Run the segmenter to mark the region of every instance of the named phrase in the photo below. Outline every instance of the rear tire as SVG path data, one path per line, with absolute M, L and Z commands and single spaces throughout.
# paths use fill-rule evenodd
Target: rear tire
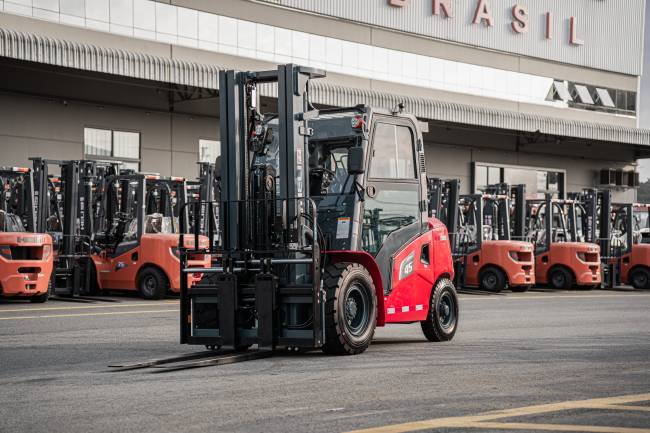
M 479 286 L 481 290 L 483 290 L 498 293 L 506 288 L 507 281 L 505 276 L 503 272 L 499 269 L 495 267 L 490 266 L 481 271 L 479 278 Z
M 650 270 L 646 268 L 639 268 L 633 270 L 630 274 L 630 282 L 633 287 L 638 290 L 646 290 L 650 289 Z
M 322 348 L 324 353 L 336 355 L 351 355 L 363 353 L 369 346 L 375 331 L 377 317 L 377 303 L 375 287 L 369 272 L 362 265 L 355 263 L 335 263 L 325 268 L 323 272 L 324 289 L 326 290 L 325 321 L 325 343 Z
M 573 277 L 570 271 L 567 268 L 559 266 L 561 267 L 556 267 L 550 270 L 548 276 L 548 282 L 550 287 L 554 289 L 561 290 L 567 290 L 572 288 L 573 282 Z
M 156 300 L 161 299 L 165 296 L 169 288 L 169 283 L 165 274 L 160 269 L 152 267 L 148 267 L 140 271 L 138 278 L 138 288 L 141 295 L 144 299 Z
M 429 311 L 426 320 L 420 322 L 422 330 L 425 336 L 429 341 L 434 342 L 450 341 L 454 336 L 457 329 L 459 316 L 458 297 L 454 286 L 451 280 L 444 278 L 438 281 L 431 292 Z

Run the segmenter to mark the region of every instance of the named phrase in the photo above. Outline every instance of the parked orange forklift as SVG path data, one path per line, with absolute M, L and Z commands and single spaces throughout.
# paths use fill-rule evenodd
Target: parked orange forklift
M 452 250 L 455 262 L 458 285 L 462 287 L 478 287 L 485 291 L 497 292 L 509 288 L 515 292 L 526 292 L 535 282 L 533 254 L 533 244 L 520 240 L 513 240 L 511 235 L 510 200 L 507 186 L 500 186 L 506 190 L 485 194 L 460 195 L 460 180 L 442 181 L 438 179 L 431 179 L 430 186 L 434 196 L 432 202 L 444 209 L 436 213 L 446 224 L 452 240 Z M 519 209 L 520 222 L 524 209 Z M 524 227 L 520 223 L 516 228 L 520 230 Z
M 612 274 L 618 276 L 617 280 L 609 281 L 609 285 L 613 286 L 617 283 L 624 285 L 630 285 L 636 289 L 650 290 L 650 231 L 648 225 L 648 214 L 650 210 L 650 205 L 638 204 L 613 204 L 611 209 L 612 221 L 611 251 L 613 252 L 610 259 L 610 263 L 615 270 Z
M 48 301 L 50 290 L 50 280 L 53 266 L 52 239 L 48 234 L 38 233 L 36 229 L 33 176 L 31 171 L 27 168 L 3 167 L 0 171 L 1 196 L 0 201 L 0 297 L 27 298 L 32 302 L 39 303 Z
M 650 204 L 612 203 L 611 191 L 607 190 L 591 190 L 585 191 L 582 195 L 588 205 L 585 215 L 594 217 L 584 219 L 587 221 L 592 220 L 597 224 L 594 228 L 598 232 L 599 242 L 601 247 L 604 281 L 605 287 L 616 287 L 622 285 L 630 285 L 637 289 L 650 289 Z
M 187 221 L 186 191 L 184 179 L 163 177 L 136 173 L 128 173 L 111 176 L 107 181 L 101 205 L 106 211 L 102 213 L 106 220 L 101 225 L 105 231 L 96 233 L 94 240 L 99 252 L 92 255 L 100 290 L 114 289 L 131 291 L 138 290 L 144 299 L 161 299 L 170 290 L 177 293 L 180 289 L 179 235 L 180 219 Z M 193 268 L 208 268 L 211 264 L 209 255 L 197 255 L 189 259 Z M 202 275 L 195 273 L 187 276 L 189 286 L 201 279 Z M 199 235 L 199 248 L 208 248 L 208 238 Z M 195 237 L 185 237 L 185 247 L 194 248 Z
M 602 281 L 599 245 L 593 242 L 587 242 L 579 224 L 581 220 L 578 215 L 580 207 L 576 200 L 553 199 L 549 195 L 544 199 L 527 201 L 527 237 L 535 245 L 535 275 L 537 284 L 546 285 L 555 289 L 569 289 L 576 285 L 580 287 L 589 289 L 599 287 Z

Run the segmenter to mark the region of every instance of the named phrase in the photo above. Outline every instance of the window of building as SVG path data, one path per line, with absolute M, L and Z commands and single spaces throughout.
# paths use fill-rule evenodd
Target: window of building
M 549 193 L 558 198 L 564 198 L 565 194 L 565 171 L 557 169 L 551 169 L 532 167 L 509 166 L 485 163 L 474 163 L 473 174 L 473 191 L 476 193 L 485 191 L 489 185 L 493 185 L 501 183 L 506 183 L 510 185 L 526 185 L 526 198 L 544 198 L 545 194 Z
M 220 141 L 207 139 L 199 139 L 199 158 L 200 162 L 207 162 L 214 163 L 220 155 L 221 150 Z
M 140 167 L 140 146 L 141 138 L 139 132 L 122 131 L 116 130 L 93 128 L 86 127 L 84 130 L 84 152 L 87 158 L 92 159 L 98 159 L 118 161 L 122 162 L 121 168 L 139 171 Z
M 400 179 L 415 179 L 415 166 L 413 142 L 413 137 L 412 133 L 408 127 L 402 126 L 392 125 L 384 123 L 376 123 L 373 147 L 373 155 L 370 170 L 370 178 L 377 178 Z

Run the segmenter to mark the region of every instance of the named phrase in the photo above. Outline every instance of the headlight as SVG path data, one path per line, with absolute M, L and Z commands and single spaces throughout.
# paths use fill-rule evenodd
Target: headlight
M 578 259 L 582 261 L 582 262 L 586 262 L 586 254 L 583 252 L 577 252 L 576 254 Z
M 12 259 L 11 250 L 10 246 L 9 246 L 4 245 L 0 246 L 0 256 L 8 260 L 10 260 Z
M 50 259 L 49 258 L 51 254 L 52 250 L 52 249 L 51 245 L 47 244 L 43 246 L 43 252 L 42 256 L 44 260 Z
M 519 261 L 519 256 L 517 251 L 509 251 L 509 254 L 513 261 Z
M 178 258 L 180 259 L 180 252 L 178 248 L 176 247 L 171 247 L 170 249 L 172 254 Z

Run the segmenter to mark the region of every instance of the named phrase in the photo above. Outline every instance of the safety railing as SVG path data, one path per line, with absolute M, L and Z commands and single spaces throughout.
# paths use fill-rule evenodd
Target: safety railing
M 261 199 L 213 202 L 209 201 L 200 201 L 184 204 L 181 213 L 190 205 L 192 220 L 188 225 L 183 218 L 180 223 L 179 251 L 190 253 L 222 254 L 237 251 L 262 256 L 277 256 L 280 251 L 308 252 L 313 250 L 315 244 L 319 244 L 319 233 L 317 207 L 311 198 L 291 198 L 289 199 Z M 238 221 L 237 227 L 224 227 L 223 221 Z M 202 235 L 208 238 L 207 246 L 201 242 Z M 194 241 L 187 242 L 188 237 Z

